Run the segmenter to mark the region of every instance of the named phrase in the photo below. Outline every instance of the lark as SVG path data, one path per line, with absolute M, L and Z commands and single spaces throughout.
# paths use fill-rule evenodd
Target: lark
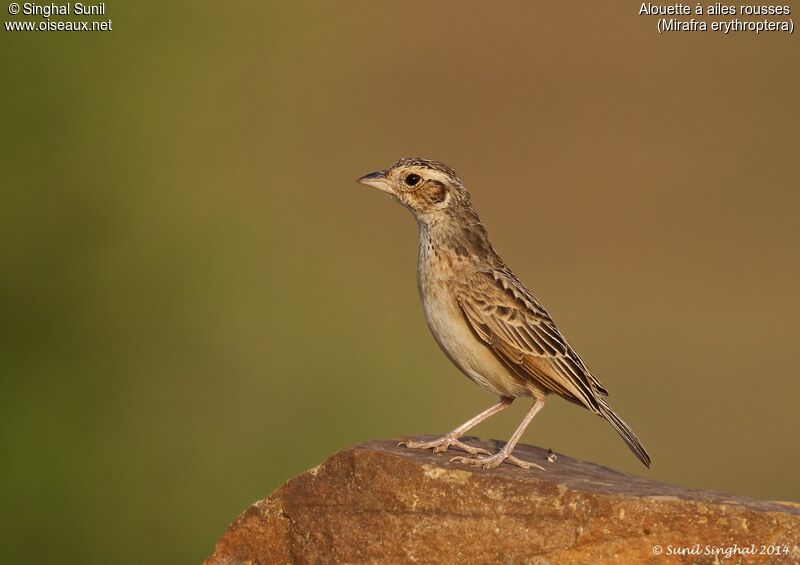
M 419 228 L 418 287 L 427 323 L 438 345 L 454 365 L 475 383 L 499 397 L 498 402 L 442 437 L 431 441 L 409 441 L 400 443 L 410 448 L 431 449 L 437 454 L 455 446 L 471 455 L 450 460 L 491 469 L 506 461 L 526 469 L 534 466 L 544 471 L 542 466 L 516 458 L 512 452 L 528 426 L 552 393 L 590 410 L 610 423 L 642 463 L 650 467 L 650 457 L 633 431 L 610 407 L 606 401 L 607 391 L 565 339 L 544 307 L 519 280 L 496 252 L 462 182 L 452 169 L 440 162 L 421 158 L 403 158 L 390 167 L 361 177 L 358 182 L 389 194 L 413 213 Z M 459 439 L 473 427 L 508 407 L 519 396 L 533 399 L 532 406 L 507 443 L 496 454 L 465 443 Z

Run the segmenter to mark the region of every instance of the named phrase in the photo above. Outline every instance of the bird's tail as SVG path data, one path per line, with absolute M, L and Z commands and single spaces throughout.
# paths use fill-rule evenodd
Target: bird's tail
M 599 398 L 599 403 L 600 415 L 604 417 L 614 428 L 619 434 L 633 452 L 645 466 L 650 467 L 651 460 L 649 455 L 640 441 L 633 431 L 608 405 L 604 399 Z

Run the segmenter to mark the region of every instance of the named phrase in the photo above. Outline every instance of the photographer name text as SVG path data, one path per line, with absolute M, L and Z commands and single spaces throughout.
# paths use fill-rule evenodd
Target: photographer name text
M 32 16 L 40 16 L 47 18 L 54 16 L 69 16 L 73 15 L 80 16 L 100 16 L 105 15 L 106 11 L 105 3 L 93 4 L 76 3 L 60 4 L 51 3 L 49 4 L 27 3 L 22 3 L 21 15 Z

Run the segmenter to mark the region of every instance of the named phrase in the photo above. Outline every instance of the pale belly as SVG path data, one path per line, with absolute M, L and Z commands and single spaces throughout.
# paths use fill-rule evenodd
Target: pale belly
M 488 346 L 473 332 L 465 318 L 455 298 L 441 292 L 423 292 L 423 284 L 420 280 L 421 294 L 426 320 L 435 339 L 443 351 L 453 363 L 475 383 L 496 394 L 509 397 L 530 396 L 532 391 L 498 359 Z

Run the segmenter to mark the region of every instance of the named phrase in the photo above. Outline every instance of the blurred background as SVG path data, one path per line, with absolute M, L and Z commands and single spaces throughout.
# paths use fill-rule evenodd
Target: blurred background
M 656 34 L 656 19 L 638 15 L 638 3 L 470 2 L 364 2 L 325 3 L 108 2 L 112 33 L 1 33 L 3 127 L 0 139 L 0 450 L 0 546 L 8 563 L 199 563 L 237 514 L 290 478 L 339 450 L 363 440 L 445 432 L 496 401 L 461 375 L 441 354 L 425 326 L 416 287 L 417 228 L 409 212 L 354 179 L 410 154 L 442 160 L 460 172 L 500 254 L 536 293 L 611 394 L 611 403 L 634 428 L 653 456 L 653 470 L 644 470 L 608 424 L 555 397 L 526 433 L 522 441 L 654 479 L 765 499 L 800 500 L 796 353 L 800 313 L 798 115 L 800 60 L 797 39 L 786 34 Z M 475 431 L 483 437 L 507 439 L 529 406 L 522 400 Z

